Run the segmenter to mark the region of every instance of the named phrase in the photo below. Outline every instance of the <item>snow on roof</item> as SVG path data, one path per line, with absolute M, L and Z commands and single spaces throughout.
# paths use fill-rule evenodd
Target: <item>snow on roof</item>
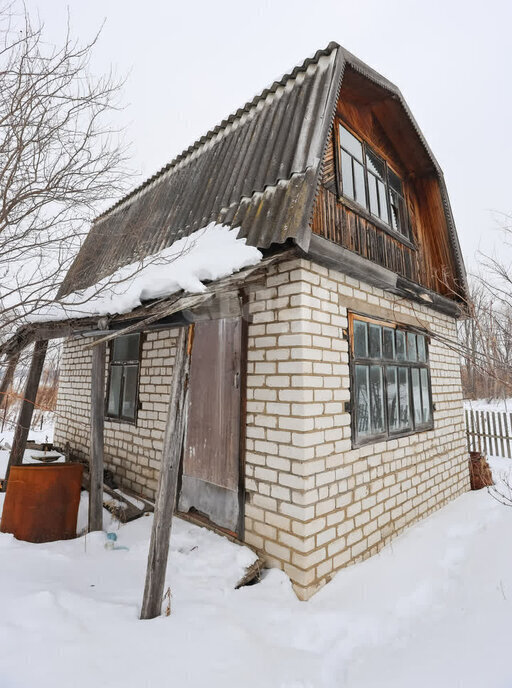
M 99 316 L 128 313 L 146 301 L 169 296 L 181 290 L 192 293 L 204 292 L 206 288 L 203 282 L 224 278 L 244 268 L 257 264 L 263 257 L 257 248 L 246 245 L 246 238 L 238 238 L 239 230 L 212 223 L 192 234 L 177 241 L 169 247 L 140 261 L 122 267 L 96 284 L 81 291 L 74 292 L 51 304 L 41 308 L 29 318 L 31 322 L 57 321 L 92 316 Z

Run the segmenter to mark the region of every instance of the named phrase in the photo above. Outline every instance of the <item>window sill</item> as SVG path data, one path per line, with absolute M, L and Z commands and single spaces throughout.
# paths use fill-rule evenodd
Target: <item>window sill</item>
M 130 419 L 114 416 L 105 415 L 104 420 L 119 424 L 123 424 L 132 426 L 136 426 L 137 424 L 137 419 Z
M 393 238 L 416 252 L 417 248 L 413 242 L 405 236 L 394 230 L 381 220 L 375 216 L 369 213 L 367 209 L 356 202 L 349 199 L 343 196 L 338 195 L 338 202 L 359 215 Z
M 424 432 L 430 431 L 434 429 L 434 422 L 427 425 L 423 425 L 411 431 L 407 431 L 387 434 L 383 434 L 355 440 L 352 443 L 352 449 L 356 449 L 371 444 L 376 444 L 381 442 L 385 442 L 410 436 L 418 435 Z

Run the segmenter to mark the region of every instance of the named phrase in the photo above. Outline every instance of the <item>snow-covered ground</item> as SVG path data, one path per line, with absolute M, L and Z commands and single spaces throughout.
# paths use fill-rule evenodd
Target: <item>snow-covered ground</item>
M 118 534 L 117 544 L 129 550 L 107 550 L 102 532 L 67 541 L 37 545 L 21 542 L 6 534 L 0 534 L 0 688 L 63 687 L 147 688 L 151 686 L 250 688 L 366 688 L 499 687 L 512 686 L 512 665 L 510 658 L 512 599 L 512 508 L 501 505 L 484 490 L 466 494 L 410 529 L 372 559 L 342 571 L 308 603 L 298 602 L 284 573 L 268 570 L 260 584 L 238 590 L 233 587 L 255 555 L 206 530 L 175 519 L 167 578 L 172 590 L 172 615 L 145 622 L 138 621 L 152 516 L 119 527 L 107 514 L 104 525 Z M 87 496 L 83 494 L 78 527 L 87 521 Z M 511 471 L 512 461 L 492 461 L 497 472 Z
M 512 413 L 512 401 L 511 397 L 506 399 L 492 399 L 488 400 L 484 399 L 472 400 L 464 400 L 464 407 L 469 410 L 488 411 L 503 412 Z

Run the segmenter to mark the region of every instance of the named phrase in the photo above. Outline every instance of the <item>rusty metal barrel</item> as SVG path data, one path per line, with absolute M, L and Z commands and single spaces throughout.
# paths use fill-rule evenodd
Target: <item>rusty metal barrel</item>
M 61 463 L 57 464 L 31 464 L 11 467 L 0 525 L 0 532 L 11 533 L 18 539 L 38 543 L 74 538 L 76 534 L 77 519 L 80 496 L 83 467 L 77 463 Z

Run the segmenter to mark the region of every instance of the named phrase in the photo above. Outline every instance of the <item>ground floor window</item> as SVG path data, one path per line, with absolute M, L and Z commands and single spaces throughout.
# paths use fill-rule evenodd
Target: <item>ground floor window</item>
M 140 360 L 140 333 L 121 336 L 113 340 L 110 351 L 110 359 L 107 392 L 107 417 L 130 421 L 135 421 L 137 415 L 139 370 Z
M 353 314 L 349 314 L 349 327 L 351 358 L 352 386 L 353 434 L 355 444 L 379 439 L 412 433 L 431 428 L 433 424 L 428 344 L 427 337 L 419 331 L 396 324 Z

